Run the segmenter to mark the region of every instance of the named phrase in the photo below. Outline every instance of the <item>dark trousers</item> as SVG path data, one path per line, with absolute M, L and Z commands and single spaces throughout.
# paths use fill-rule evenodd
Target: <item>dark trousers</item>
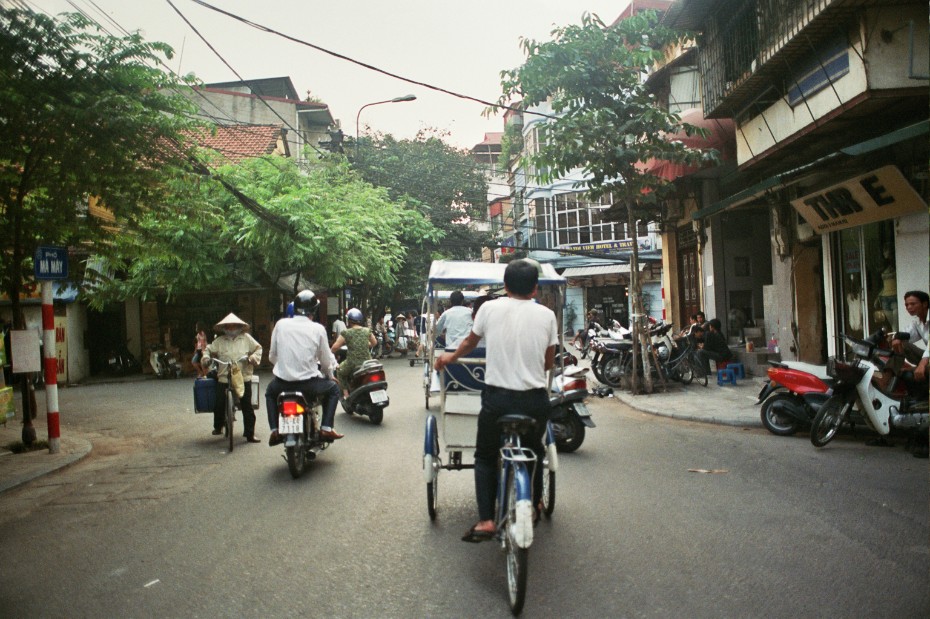
M 724 356 L 723 354 L 703 349 L 696 350 L 696 355 L 702 365 L 705 374 L 710 374 L 710 360 L 714 360 L 715 362 L 724 361 L 729 361 L 732 357 L 732 355 L 728 355 Z
M 244 434 L 245 437 L 253 437 L 254 433 L 256 418 L 251 402 L 251 381 L 246 381 L 244 385 L 244 392 L 243 396 L 240 400 L 240 406 L 243 414 Z M 226 392 L 228 384 L 217 381 L 216 388 L 216 400 L 214 412 L 214 429 L 222 429 L 226 424 Z
M 497 485 L 497 471 L 502 432 L 496 419 L 507 414 L 521 414 L 533 417 L 537 422 L 534 428 L 523 439 L 522 445 L 530 448 L 536 455 L 537 461 L 533 478 L 533 505 L 537 505 L 542 494 L 542 463 L 545 455 L 545 451 L 542 440 L 549 414 L 549 399 L 545 389 L 537 389 L 525 391 L 516 391 L 490 386 L 486 386 L 482 393 L 482 406 L 479 414 L 475 456 L 475 488 L 480 520 L 493 520 Z
M 334 427 L 335 412 L 339 399 L 340 392 L 337 383 L 331 380 L 321 377 L 312 378 L 305 381 L 286 381 L 275 376 L 267 387 L 265 397 L 269 426 L 272 431 L 277 431 L 278 423 L 277 398 L 282 393 L 288 391 L 298 391 L 308 395 L 318 396 L 322 399 L 323 415 L 321 425 L 332 428 Z

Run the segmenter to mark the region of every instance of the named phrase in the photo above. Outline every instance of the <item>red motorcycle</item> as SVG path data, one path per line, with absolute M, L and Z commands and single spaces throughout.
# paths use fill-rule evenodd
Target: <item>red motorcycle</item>
M 760 392 L 756 404 L 762 404 L 761 413 L 761 422 L 771 433 L 781 436 L 790 436 L 812 423 L 817 413 L 832 394 L 833 379 L 826 373 L 826 367 L 799 362 L 770 362 L 771 367 L 767 370 L 768 380 Z

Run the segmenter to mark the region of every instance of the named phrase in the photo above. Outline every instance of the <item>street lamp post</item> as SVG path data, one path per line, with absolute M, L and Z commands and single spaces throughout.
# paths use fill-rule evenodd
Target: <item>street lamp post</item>
M 417 96 L 410 94 L 387 100 L 369 103 L 364 105 L 359 109 L 356 120 L 356 140 L 355 142 L 356 158 L 358 154 L 359 134 L 359 121 L 362 110 L 368 107 L 381 104 L 402 102 L 415 101 Z

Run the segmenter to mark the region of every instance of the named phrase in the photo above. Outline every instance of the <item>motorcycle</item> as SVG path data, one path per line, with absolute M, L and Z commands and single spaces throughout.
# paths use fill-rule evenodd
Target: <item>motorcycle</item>
M 320 403 L 314 398 L 308 399 L 299 391 L 282 392 L 277 398 L 278 428 L 285 450 L 284 458 L 292 477 L 296 479 L 302 475 L 308 463 L 316 459 L 316 454 L 329 447 L 332 442 L 321 439 L 319 422 L 322 411 Z
M 827 371 L 836 381 L 833 387 L 833 394 L 817 414 L 812 424 L 810 439 L 814 447 L 826 446 L 835 436 L 842 423 L 848 420 L 853 405 L 857 406 L 866 424 L 879 435 L 878 445 L 895 429 L 904 431 L 913 437 L 922 435 L 924 443 L 930 420 L 928 413 L 928 394 L 925 386 L 921 387 L 891 371 L 889 367 L 893 352 L 879 347 L 885 340 L 885 329 L 881 329 L 865 340 L 861 340 L 844 335 L 845 344 L 850 347 L 853 356 L 851 360 L 833 357 L 828 360 Z M 904 341 L 908 338 L 907 334 L 899 333 L 895 337 Z
M 768 379 L 759 394 L 756 404 L 763 404 L 760 413 L 762 423 L 768 431 L 779 436 L 791 436 L 802 428 L 810 425 L 822 407 L 829 399 L 833 393 L 832 388 L 834 381 L 826 372 L 826 367 L 794 361 L 771 362 L 767 371 Z
M 384 410 L 389 404 L 386 375 L 382 364 L 375 360 L 369 360 L 364 362 L 360 368 L 354 372 L 348 387 L 349 394 L 346 398 L 340 393 L 340 401 L 345 413 L 367 415 L 373 424 L 379 424 L 383 421 Z
M 180 378 L 182 373 L 181 364 L 173 354 L 157 346 L 151 346 L 149 361 L 152 368 L 158 378 Z
M 136 373 L 141 371 L 141 365 L 128 349 L 126 343 L 122 343 L 116 348 L 111 350 L 107 357 L 107 366 L 110 373 L 118 376 Z
M 585 403 L 588 393 L 586 376 L 588 368 L 577 368 L 577 359 L 567 351 L 563 356 L 563 372 L 554 377 L 550 397 L 550 413 L 549 418 L 554 434 L 556 449 L 561 452 L 575 452 L 584 441 L 586 427 L 596 427 Z

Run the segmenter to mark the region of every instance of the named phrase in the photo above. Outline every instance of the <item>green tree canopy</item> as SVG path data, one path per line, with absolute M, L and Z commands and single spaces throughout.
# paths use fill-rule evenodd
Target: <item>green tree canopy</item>
M 178 178 L 172 185 L 172 199 L 156 209 L 152 209 L 127 233 L 119 236 L 114 252 L 124 276 L 111 281 L 104 292 L 117 297 L 147 296 L 156 291 L 167 293 L 227 287 L 245 281 L 273 287 L 282 275 L 300 273 L 300 281 L 328 288 L 345 286 L 349 281 L 375 286 L 395 286 L 397 270 L 406 252 L 397 232 L 404 226 L 427 239 L 435 233 L 426 218 L 389 199 L 386 191 L 361 180 L 344 159 L 335 157 L 300 170 L 292 159 L 268 156 L 218 168 L 211 180 L 196 177 Z M 228 188 L 254 202 L 248 209 Z
M 57 244 L 94 251 L 107 245 L 112 234 L 104 223 L 88 215 L 88 196 L 98 196 L 118 219 L 130 221 L 144 211 L 143 205 L 162 203 L 165 190 L 163 176 L 186 165 L 185 132 L 193 126 L 191 104 L 176 92 L 182 81 L 154 68 L 160 60 L 172 58 L 172 49 L 165 44 L 144 42 L 138 34 L 116 37 L 100 33 L 81 15 L 67 14 L 53 18 L 18 9 L 0 8 L 0 219 L 4 232 L 0 237 L 0 282 L 12 301 L 15 321 L 22 323 L 19 301 L 24 275 L 31 272 L 31 260 L 38 244 Z
M 644 84 L 644 75 L 664 57 L 664 51 L 686 39 L 688 35 L 662 27 L 655 11 L 644 11 L 608 27 L 596 16 L 584 14 L 581 24 L 557 28 L 552 32 L 553 40 L 546 42 L 525 39 L 522 43 L 527 59 L 521 67 L 501 73 L 503 93 L 499 102 L 521 101 L 525 110 L 549 102 L 554 118 L 546 120 L 546 136 L 537 153 L 530 155 L 531 163 L 547 177 L 542 180 L 563 178 L 575 170 L 582 170 L 585 180 L 580 183 L 595 198 L 611 193 L 614 203 L 605 215 L 615 220 L 626 220 L 628 230 L 634 231 L 638 220 L 654 220 L 659 216 L 658 201 L 670 190 L 667 180 L 642 171 L 637 165 L 655 159 L 692 165 L 716 158 L 716 152 L 703 152 L 666 138 L 673 133 L 704 134 L 702 129 L 682 122 L 679 116 L 659 106 Z M 638 265 L 637 246 L 634 242 L 631 260 L 631 301 L 634 316 L 644 316 Z M 633 322 L 633 330 L 646 351 L 641 320 Z M 646 388 L 651 391 L 651 373 L 644 367 Z M 633 371 L 633 391 L 637 391 L 636 375 Z
M 408 251 L 400 270 L 397 285 L 391 289 L 372 290 L 372 294 L 385 304 L 390 304 L 401 298 L 422 297 L 431 261 L 435 259 L 480 259 L 482 247 L 489 241 L 487 232 L 477 229 L 474 222 L 487 220 L 487 181 L 484 172 L 467 150 L 457 149 L 445 142 L 436 130 L 422 131 L 412 140 L 398 140 L 390 135 L 377 134 L 370 138 L 363 138 L 352 153 L 353 165 L 366 180 L 376 186 L 385 188 L 393 199 L 404 199 L 412 215 L 421 214 L 438 230 L 438 234 L 425 237 L 403 220 L 398 231 Z

